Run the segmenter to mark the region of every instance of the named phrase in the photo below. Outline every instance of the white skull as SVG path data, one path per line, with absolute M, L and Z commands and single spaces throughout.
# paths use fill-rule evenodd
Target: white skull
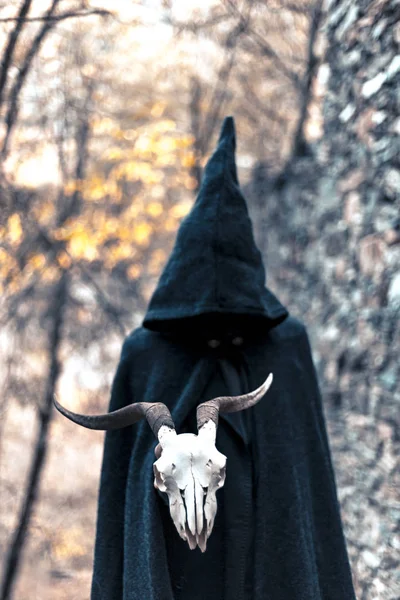
M 213 421 L 208 421 L 200 429 L 198 435 L 190 434 L 176 434 L 175 430 L 163 426 L 159 433 L 160 446 L 156 447 L 156 456 L 160 456 L 153 466 L 155 478 L 154 484 L 157 489 L 168 494 L 170 513 L 179 535 L 188 543 L 190 548 L 194 549 L 198 545 L 203 553 L 206 548 L 206 542 L 212 531 L 217 510 L 216 491 L 224 485 L 225 477 L 226 457 L 215 448 L 216 426 Z

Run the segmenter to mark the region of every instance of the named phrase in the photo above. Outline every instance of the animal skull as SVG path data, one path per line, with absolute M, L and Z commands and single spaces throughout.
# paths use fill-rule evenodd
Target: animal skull
M 188 543 L 190 548 L 194 549 L 198 545 L 203 553 L 206 548 L 206 542 L 212 531 L 217 509 L 216 491 L 224 485 L 226 468 L 226 457 L 215 448 L 216 426 L 212 421 L 208 421 L 199 431 L 198 436 L 190 433 L 177 435 L 175 431 L 165 427 L 159 434 L 160 442 L 162 446 L 161 455 L 153 466 L 155 488 L 168 494 L 170 513 L 179 535 Z
M 170 513 L 179 535 L 188 542 L 190 549 L 194 549 L 198 545 L 204 553 L 206 546 L 206 542 L 212 531 L 217 510 L 216 491 L 224 485 L 225 477 L 226 457 L 218 451 L 215 445 L 219 412 L 235 412 L 254 406 L 266 393 L 272 382 L 272 373 L 264 383 L 254 391 L 244 395 L 219 397 L 201 404 L 197 408 L 197 419 L 198 435 L 190 434 L 177 435 L 171 415 L 166 405 L 162 403 L 137 402 L 107 414 L 93 416 L 83 415 L 70 411 L 62 406 L 54 399 L 55 406 L 64 416 L 76 423 L 87 428 L 101 430 L 119 429 L 134 424 L 145 416 L 159 441 L 155 451 L 157 459 L 153 466 L 155 488 L 168 494 Z

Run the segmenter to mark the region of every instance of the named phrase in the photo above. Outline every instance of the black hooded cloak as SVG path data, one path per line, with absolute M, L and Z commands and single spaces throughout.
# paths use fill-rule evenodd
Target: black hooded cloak
M 137 401 L 166 403 L 171 412 L 178 433 L 196 432 L 195 415 L 197 405 L 218 396 L 244 394 L 258 387 L 272 371 L 274 378 L 270 391 L 256 406 L 245 411 L 220 416 L 216 446 L 228 458 L 225 486 L 217 493 L 218 508 L 214 528 L 204 553 L 189 548 L 176 532 L 166 502 L 154 488 L 152 467 L 157 441 L 146 421 L 106 434 L 99 499 L 92 595 L 93 600 L 351 600 L 355 598 L 342 530 L 334 478 L 319 391 L 305 327 L 292 317 L 265 285 L 265 271 L 254 238 L 246 204 L 239 187 L 235 163 L 235 135 L 233 118 L 224 121 L 217 149 L 207 164 L 200 192 L 192 210 L 179 229 L 175 247 L 157 286 L 142 326 L 125 340 L 111 395 L 110 411 Z

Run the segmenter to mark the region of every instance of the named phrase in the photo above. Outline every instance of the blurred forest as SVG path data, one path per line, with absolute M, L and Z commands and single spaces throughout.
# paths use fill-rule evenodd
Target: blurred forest
M 309 329 L 322 389 L 355 588 L 359 600 L 397 600 L 400 596 L 400 420 L 399 416 L 400 292 L 400 29 L 398 0 L 234 0 L 185 2 L 180 0 L 0 0 L 0 377 L 0 552 L 3 577 L 0 600 L 81 600 L 89 597 L 97 494 L 103 435 L 77 428 L 51 411 L 54 392 L 69 408 L 85 412 L 104 412 L 124 335 L 140 324 L 147 302 L 173 244 L 179 223 L 192 207 L 203 166 L 213 147 L 223 116 L 234 114 L 238 132 L 238 167 L 267 269 L 268 286 Z

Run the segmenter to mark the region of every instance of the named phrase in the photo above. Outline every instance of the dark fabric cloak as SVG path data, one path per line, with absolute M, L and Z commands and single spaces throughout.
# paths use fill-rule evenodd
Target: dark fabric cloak
M 178 433 L 196 432 L 195 415 L 197 405 L 216 396 L 246 393 L 258 387 L 272 371 L 274 378 L 269 392 L 256 406 L 243 412 L 220 416 L 216 446 L 228 458 L 225 486 L 217 494 L 218 509 L 214 527 L 204 555 L 198 548 L 192 551 L 175 530 L 166 501 L 153 485 L 154 448 L 158 443 L 146 421 L 106 434 L 99 499 L 92 595 L 91 600 L 351 600 L 355 599 L 342 529 L 334 478 L 319 390 L 305 327 L 290 315 L 265 285 L 265 271 L 254 238 L 246 204 L 239 187 L 235 164 L 235 135 L 233 118 L 224 121 L 218 145 L 206 168 L 200 192 L 192 210 L 179 229 L 176 244 L 152 298 L 143 325 L 125 340 L 111 395 L 110 411 L 136 401 L 164 402 L 170 409 Z

